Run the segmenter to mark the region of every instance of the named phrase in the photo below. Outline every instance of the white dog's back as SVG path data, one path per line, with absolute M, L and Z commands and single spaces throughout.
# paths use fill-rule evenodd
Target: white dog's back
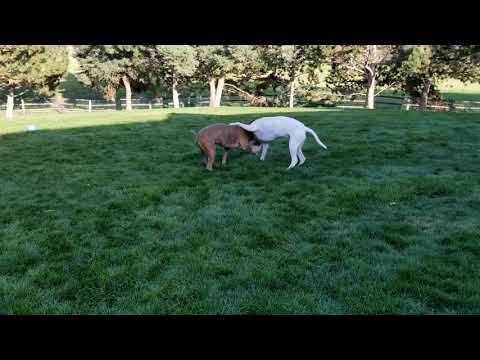
M 304 124 L 297 120 L 296 119 L 284 116 L 276 116 L 272 117 L 265 117 L 257 119 L 251 123 L 253 129 L 259 129 L 256 133 L 257 138 L 263 141 L 271 141 L 277 138 L 282 137 L 286 137 L 290 136 L 293 131 L 297 130 L 304 130 L 305 128 Z

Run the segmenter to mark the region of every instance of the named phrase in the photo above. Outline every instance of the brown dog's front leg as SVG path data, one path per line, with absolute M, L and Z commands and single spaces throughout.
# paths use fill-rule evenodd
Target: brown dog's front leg
M 227 162 L 228 152 L 229 150 L 228 149 L 224 149 L 224 151 L 222 159 L 222 166 L 225 166 Z
M 215 158 L 215 148 L 209 148 L 208 151 L 208 156 L 207 167 L 206 165 L 207 170 L 212 171 L 213 169 L 213 165 Z
M 205 165 L 207 164 L 207 157 L 205 153 L 201 150 L 200 151 L 201 163 Z

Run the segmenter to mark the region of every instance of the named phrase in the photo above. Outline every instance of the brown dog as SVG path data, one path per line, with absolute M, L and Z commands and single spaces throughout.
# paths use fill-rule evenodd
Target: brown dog
M 192 131 L 196 136 L 196 142 L 200 150 L 203 157 L 203 161 L 206 165 L 207 170 L 212 171 L 216 153 L 216 145 L 220 145 L 224 148 L 224 152 L 222 160 L 222 166 L 224 166 L 227 161 L 228 151 L 239 146 L 244 150 L 249 150 L 253 153 L 257 153 L 260 149 L 252 133 L 245 130 L 237 126 L 230 126 L 226 124 L 213 124 L 199 131 L 197 135 L 194 131 Z

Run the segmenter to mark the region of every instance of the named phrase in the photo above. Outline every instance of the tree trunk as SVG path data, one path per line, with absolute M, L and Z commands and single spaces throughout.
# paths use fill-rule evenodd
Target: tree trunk
M 58 113 L 59 112 L 63 112 L 64 110 L 64 106 L 65 100 L 62 93 L 58 88 L 55 94 L 54 101 L 56 105 Z
M 215 102 L 214 106 L 216 107 L 220 107 L 221 103 L 221 98 L 225 81 L 225 75 L 221 75 L 219 79 L 218 80 L 216 92 L 215 97 Z
M 377 50 L 376 45 L 367 45 L 368 57 L 368 62 L 365 66 L 365 70 L 367 71 L 367 85 L 368 83 L 367 95 L 365 104 L 365 108 L 370 109 L 374 109 L 374 103 L 376 80 L 376 61 Z
M 5 115 L 7 119 L 9 119 L 13 117 L 14 101 L 14 94 L 13 90 L 10 90 L 8 95 L 7 96 L 6 115 Z
M 108 101 L 110 101 L 115 104 L 115 110 L 121 110 L 121 101 L 119 95 L 117 91 L 113 86 L 109 86 L 106 91 L 105 94 Z
M 122 110 L 122 106 L 121 97 L 118 91 L 116 91 L 114 96 L 113 100 L 115 103 L 115 108 L 117 111 L 121 111 Z
M 110 82 L 103 90 L 104 96 L 107 100 L 117 104 L 117 97 L 118 93 L 116 87 L 114 87 Z M 117 106 L 116 110 L 122 110 L 121 109 L 121 103 L 120 105 L 120 109 Z
M 367 95 L 365 106 L 368 109 L 374 109 L 375 86 L 376 85 L 375 72 L 374 74 L 369 76 L 368 84 Z
M 431 81 L 429 80 L 425 80 L 424 85 L 424 86 L 422 89 L 420 101 L 420 110 L 422 111 L 426 111 L 428 102 L 428 96 L 430 89 L 431 85 Z
M 294 104 L 294 99 L 295 83 L 295 79 L 294 77 L 290 84 L 290 89 L 289 106 L 291 108 L 293 108 Z
M 210 92 L 210 98 L 209 107 L 214 107 L 215 103 L 216 91 L 215 84 L 215 80 L 214 78 L 210 78 L 209 80 Z
M 173 100 L 173 104 L 174 108 L 179 108 L 179 95 L 177 89 L 177 87 L 178 83 L 176 78 L 174 77 L 173 76 L 172 90 Z
M 126 109 L 127 111 L 131 111 L 132 110 L 131 95 L 131 89 L 130 82 L 127 76 L 126 75 L 122 75 L 122 80 L 124 84 L 126 92 Z

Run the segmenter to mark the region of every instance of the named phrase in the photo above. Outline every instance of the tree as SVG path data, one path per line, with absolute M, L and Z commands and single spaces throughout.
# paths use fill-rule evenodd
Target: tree
M 330 47 L 326 45 L 270 45 L 266 46 L 259 46 L 258 49 L 263 67 L 264 74 L 262 78 L 270 80 L 270 84 L 278 86 L 284 84 L 289 88 L 289 107 L 293 108 L 297 81 L 300 76 L 307 72 L 313 72 L 318 66 L 324 62 Z
M 396 62 L 396 66 L 392 69 L 391 76 L 396 78 L 400 83 L 401 88 L 415 97 L 419 97 L 419 104 L 422 111 L 426 110 L 429 98 L 439 81 L 446 78 L 455 78 L 464 81 L 478 81 L 480 78 L 479 55 L 479 50 L 478 45 L 462 46 L 464 45 L 405 45 L 399 47 L 399 55 Z
M 279 83 L 284 83 L 288 84 L 289 92 L 289 106 L 293 107 L 295 87 L 295 82 L 298 75 L 301 70 L 302 63 L 304 59 L 304 50 L 302 46 L 294 45 L 285 45 L 281 46 L 277 45 L 268 45 L 259 47 L 259 51 L 261 52 L 263 61 L 265 62 L 266 67 Z
M 68 61 L 69 59 L 67 74 L 61 81 L 60 86 L 63 97 L 74 99 L 80 98 L 85 99 L 102 99 L 102 93 L 98 91 L 95 87 L 91 86 L 91 83 L 87 77 L 81 74 L 81 69 L 77 59 L 75 57 L 75 50 L 73 45 L 67 45 L 68 53 Z
M 196 58 L 195 49 L 191 46 L 170 46 L 156 45 L 151 48 L 152 70 L 157 74 L 161 74 L 162 79 L 171 86 L 174 108 L 179 108 L 179 102 L 178 85 L 187 78 L 192 76 L 194 73 L 198 64 L 198 60 Z
M 41 94 L 51 94 L 53 90 L 57 88 L 61 78 L 65 75 L 68 65 L 68 52 L 66 46 L 48 45 L 0 45 L 0 86 L 7 94 L 6 118 L 11 118 L 13 114 L 15 92 L 19 90 L 24 91 L 32 89 Z
M 235 92 L 241 97 L 253 104 L 259 105 L 260 104 L 265 105 L 266 99 L 250 94 L 245 89 L 252 91 L 251 89 L 257 86 L 264 76 L 265 70 L 256 46 L 248 45 L 237 45 L 229 47 L 229 62 L 230 60 L 229 70 L 225 75 L 225 81 L 224 85 L 230 90 Z
M 221 96 L 226 81 L 233 82 L 233 88 L 254 84 L 256 90 L 264 89 L 269 86 L 275 87 L 287 83 L 291 92 L 290 103 L 293 107 L 293 99 L 295 91 L 295 83 L 297 78 L 307 66 L 316 62 L 320 57 L 322 46 L 305 46 L 301 45 L 281 46 L 264 46 L 237 45 L 233 46 L 196 46 L 198 63 L 196 78 L 209 84 L 210 92 L 210 107 L 219 107 Z
M 210 93 L 210 107 L 219 107 L 221 102 L 221 98 L 226 76 L 231 72 L 234 66 L 234 60 L 232 53 L 235 46 L 222 45 L 196 46 L 196 52 L 198 63 L 198 68 L 195 76 L 202 81 L 208 81 Z
M 344 45 L 336 46 L 332 51 L 332 69 L 327 81 L 336 92 L 347 93 L 351 94 L 355 92 L 366 91 L 366 96 L 365 107 L 368 109 L 374 109 L 374 103 L 375 91 L 379 74 L 379 70 L 383 64 L 387 63 L 394 58 L 395 51 L 395 46 L 385 45 L 380 46 L 378 45 Z M 384 84 L 388 86 L 391 84 Z
M 143 87 L 148 79 L 149 62 L 147 46 L 141 45 L 82 45 L 75 48 L 75 55 L 79 62 L 83 72 L 90 80 L 94 86 L 98 87 L 105 93 L 108 98 L 114 98 L 119 86 L 124 85 L 126 94 L 126 110 L 132 110 L 131 98 L 132 94 L 132 87 Z

